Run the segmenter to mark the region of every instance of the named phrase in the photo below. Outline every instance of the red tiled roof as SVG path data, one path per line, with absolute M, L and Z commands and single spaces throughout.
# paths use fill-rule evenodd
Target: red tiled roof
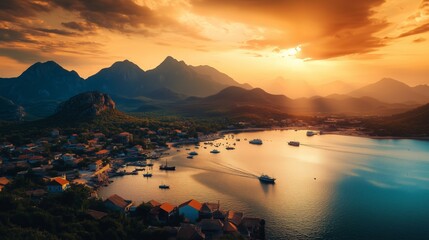
M 159 206 L 162 204 L 154 200 L 151 200 L 147 203 L 149 204 L 153 207 Z
M 68 184 L 70 184 L 68 183 L 70 182 L 65 179 L 60 177 L 56 177 L 52 179 L 51 180 L 51 184 L 58 184 L 62 186 Z
M 226 221 L 224 225 L 223 230 L 226 232 L 237 232 L 237 228 L 232 222 Z
M 6 185 L 10 182 L 9 181 L 6 177 L 0 177 L 0 185 Z
M 95 219 L 98 220 L 108 215 L 107 213 L 94 210 L 90 209 L 89 209 L 85 212 L 89 215 Z
M 111 196 L 105 201 L 109 201 L 113 204 L 119 207 L 123 208 L 127 207 L 130 203 L 121 197 L 115 194 Z
M 96 153 L 98 155 L 105 154 L 109 153 L 109 150 L 104 149 L 99 151 Z
M 192 199 L 188 201 L 179 205 L 179 209 L 180 208 L 184 206 L 188 205 L 199 211 L 201 210 L 202 206 L 203 205 L 199 202 L 193 199 Z
M 161 209 L 168 213 L 172 212 L 175 208 L 176 207 L 168 203 L 164 203 L 160 205 L 160 209 Z

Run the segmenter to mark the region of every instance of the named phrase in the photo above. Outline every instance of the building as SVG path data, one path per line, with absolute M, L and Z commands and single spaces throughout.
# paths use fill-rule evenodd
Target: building
M 102 166 L 103 163 L 102 160 L 98 160 L 94 162 L 90 164 L 89 163 L 89 168 L 91 171 L 95 171 L 99 170 Z
M 200 212 L 200 218 L 212 218 L 215 211 L 219 210 L 219 203 L 213 203 L 205 202 L 207 203 L 203 203 Z
M 109 209 L 113 211 L 119 211 L 124 213 L 128 212 L 133 203 L 132 202 L 131 200 L 126 200 L 119 196 L 115 194 L 114 194 L 104 201 L 105 206 Z
M 167 222 L 169 221 L 172 216 L 173 218 L 176 208 L 175 206 L 169 203 L 164 203 L 160 205 L 159 204 L 159 208 L 158 217 L 159 221 L 163 222 Z
M 6 185 L 9 184 L 10 181 L 5 177 L 0 177 L 0 193 Z
M 132 142 L 133 142 L 133 135 L 131 133 L 127 132 L 123 132 L 119 134 L 118 134 L 116 138 L 117 138 L 117 142 L 124 144 L 128 144 Z
M 58 193 L 63 192 L 70 187 L 70 185 L 69 181 L 64 178 L 66 177 L 56 177 L 51 179 L 47 187 L 49 193 Z
M 224 224 L 218 219 L 202 219 L 198 224 L 202 232 L 203 232 L 207 239 L 217 239 L 223 235 Z
M 179 208 L 179 215 L 183 215 L 185 219 L 189 221 L 190 222 L 196 222 L 199 218 L 199 214 L 202 207 L 202 204 L 199 202 L 193 199 L 179 205 L 178 210 Z
M 95 153 L 97 158 L 104 158 L 108 156 L 110 152 L 110 151 L 106 149 L 102 149 Z
M 59 137 L 60 133 L 59 129 L 53 129 L 51 132 L 51 137 L 55 138 L 58 137 Z
M 203 240 L 205 239 L 205 235 L 202 233 L 200 228 L 194 225 L 190 224 L 182 224 L 179 229 L 177 235 L 177 239 L 180 240 Z

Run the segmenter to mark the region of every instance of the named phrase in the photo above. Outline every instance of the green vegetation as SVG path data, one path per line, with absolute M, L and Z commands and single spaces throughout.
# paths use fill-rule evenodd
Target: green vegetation
M 27 175 L 16 180 L 0 193 L 0 238 L 6 240 L 35 239 L 63 239 L 68 240 L 83 239 L 166 239 L 169 237 L 169 233 L 159 228 L 155 229 L 148 229 L 146 225 L 148 210 L 147 206 L 143 205 L 138 207 L 135 216 L 126 216 L 122 214 L 108 211 L 101 200 L 90 198 L 90 190 L 82 185 L 74 185 L 63 193 L 59 194 L 47 195 L 41 198 L 37 198 L 31 197 L 25 194 L 25 190 L 44 187 L 44 183 Z M 89 209 L 100 211 L 109 213 L 108 215 L 97 221 L 85 212 Z

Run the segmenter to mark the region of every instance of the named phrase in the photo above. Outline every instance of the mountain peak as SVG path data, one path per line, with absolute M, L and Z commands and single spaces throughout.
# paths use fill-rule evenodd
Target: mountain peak
M 375 83 L 376 84 L 386 84 L 393 85 L 391 84 L 400 85 L 404 85 L 408 86 L 408 85 L 398 80 L 391 78 L 382 78 L 382 79 Z
M 170 56 L 167 56 L 164 60 L 157 68 L 157 69 L 162 68 L 167 68 L 176 67 L 181 66 L 179 67 L 185 66 L 185 67 L 187 66 L 185 62 L 183 61 L 179 61 L 176 59 Z
M 48 61 L 44 62 L 38 62 L 32 65 L 19 76 L 22 77 L 27 77 L 34 78 L 35 76 L 40 77 L 46 77 L 58 74 L 70 74 L 74 76 L 72 77 L 76 77 L 80 78 L 80 77 L 76 71 L 69 71 L 65 69 L 60 65 L 54 61 Z
M 112 64 L 111 69 L 120 70 L 136 70 L 143 71 L 139 66 L 132 62 L 126 59 L 122 61 L 118 61 Z

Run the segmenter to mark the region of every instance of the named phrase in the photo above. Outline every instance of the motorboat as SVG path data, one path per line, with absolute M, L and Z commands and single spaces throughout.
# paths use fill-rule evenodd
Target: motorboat
M 263 183 L 274 184 L 276 179 L 268 176 L 268 175 L 263 174 L 259 177 L 258 178 L 260 181 L 261 182 Z

